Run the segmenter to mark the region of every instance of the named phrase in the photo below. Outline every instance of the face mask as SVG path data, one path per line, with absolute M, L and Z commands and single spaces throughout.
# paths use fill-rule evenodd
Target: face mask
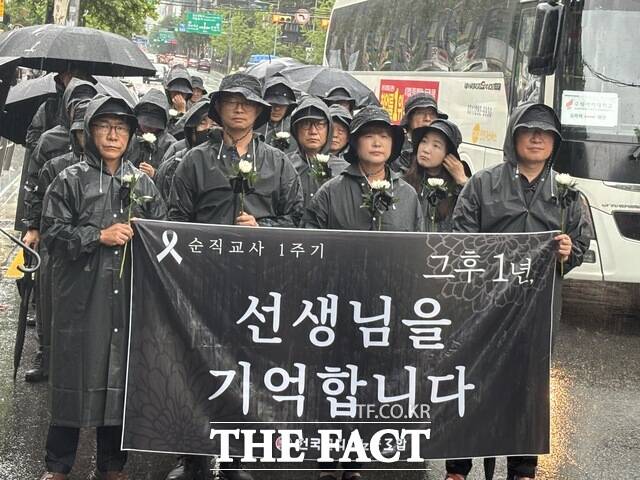
M 193 146 L 197 146 L 207 141 L 209 136 L 210 131 L 208 130 L 204 130 L 206 131 L 195 132 L 194 139 L 195 140 Z

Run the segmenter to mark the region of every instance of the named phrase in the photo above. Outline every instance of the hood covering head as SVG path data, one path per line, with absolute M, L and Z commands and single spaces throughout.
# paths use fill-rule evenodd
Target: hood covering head
M 405 104 L 405 113 L 399 125 L 405 128 L 408 128 L 411 115 L 417 108 L 433 108 L 437 113 L 438 119 L 448 119 L 448 115 L 438 109 L 437 101 L 431 94 L 424 92 L 420 92 L 410 97 Z
M 176 65 L 169 71 L 165 80 L 165 89 L 169 96 L 169 92 L 178 92 L 183 93 L 190 97 L 192 94 L 192 80 L 186 68 L 180 65 Z
M 169 111 L 170 107 L 165 94 L 161 91 L 157 89 L 151 89 L 143 96 L 135 107 L 134 112 L 140 125 L 144 125 L 150 128 L 165 130 L 169 121 Z
M 93 163 L 97 166 L 101 166 L 101 157 L 91 133 L 91 124 L 96 119 L 107 115 L 119 117 L 125 121 L 130 125 L 129 145 L 124 155 L 125 158 L 131 146 L 131 140 L 137 127 L 137 121 L 130 106 L 122 99 L 114 97 L 105 96 L 100 94 L 95 96 L 88 104 L 84 120 L 85 150 L 89 162 Z
M 227 76 L 223 78 L 218 91 L 212 93 L 210 97 L 211 101 L 210 106 L 209 115 L 217 124 L 222 126 L 222 120 L 216 108 L 217 102 L 219 102 L 224 93 L 239 94 L 243 96 L 246 100 L 257 103 L 262 107 L 262 111 L 258 116 L 253 126 L 254 131 L 262 126 L 269 120 L 270 116 L 271 105 L 262 99 L 262 90 L 261 85 L 258 79 L 252 76 L 241 73 L 235 73 Z
M 74 101 L 71 108 L 71 123 L 70 130 L 73 131 L 84 130 L 84 119 L 90 99 L 83 99 Z
M 329 107 L 329 111 L 333 122 L 338 122 L 342 124 L 349 130 L 353 117 L 351 113 L 341 105 L 335 104 Z
M 210 104 L 209 100 L 203 100 L 193 105 L 185 114 L 183 118 L 184 120 L 184 130 L 185 140 L 189 148 L 193 148 L 192 141 L 192 135 L 195 131 L 203 116 L 203 115 L 208 114 Z
M 335 87 L 327 92 L 323 98 L 326 104 L 330 104 L 341 101 L 349 102 L 352 106 L 352 110 L 356 106 L 357 102 L 349 90 L 345 87 Z
M 197 76 L 191 76 L 191 83 L 192 89 L 198 88 L 202 90 L 203 91 L 203 95 L 205 95 L 208 93 L 204 85 L 203 80 L 201 77 Z
M 327 139 L 321 150 L 321 154 L 327 154 L 330 149 L 333 133 L 333 129 L 331 117 L 329 109 L 323 101 L 315 97 L 307 96 L 301 102 L 297 108 L 293 112 L 291 116 L 291 126 L 290 128 L 291 134 L 298 144 L 300 152 L 303 153 L 303 148 L 298 138 L 298 131 L 297 124 L 304 119 L 313 119 L 326 121 L 328 125 L 327 132 Z
M 387 160 L 388 163 L 394 160 L 401 154 L 404 141 L 404 130 L 399 126 L 393 124 L 387 111 L 379 107 L 373 106 L 367 106 L 358 112 L 353 118 L 351 125 L 349 144 L 349 149 L 344 155 L 345 160 L 353 164 L 358 163 L 357 148 L 357 142 L 365 127 L 372 125 L 378 125 L 386 127 L 390 129 L 392 137 L 392 148 L 390 157 Z
M 69 115 L 72 105 L 75 102 L 82 99 L 92 99 L 98 92 L 94 85 L 92 83 L 73 77 L 64 92 L 63 97 L 64 112 L 63 113 L 65 126 L 69 127 L 71 124 L 71 119 Z
M 266 82 L 263 89 L 263 97 L 265 101 L 271 104 L 282 105 L 294 105 L 294 109 L 297 102 L 295 93 L 294 91 L 284 78 L 278 77 L 271 77 Z
M 428 132 L 433 131 L 439 132 L 440 134 L 444 135 L 448 145 L 448 152 L 460 159 L 460 156 L 458 150 L 459 146 L 462 142 L 462 135 L 458 127 L 451 121 L 444 119 L 436 119 L 431 125 L 418 128 L 412 131 L 412 137 L 413 153 L 416 154 L 419 145 L 423 138 Z
M 508 125 L 503 149 L 505 160 L 516 166 L 518 161 L 515 144 L 515 136 L 518 128 L 536 128 L 553 133 L 555 137 L 554 149 L 551 158 L 552 164 L 559 149 L 562 140 L 561 131 L 561 123 L 554 111 L 546 105 L 529 102 L 525 102 L 514 109 L 510 117 Z

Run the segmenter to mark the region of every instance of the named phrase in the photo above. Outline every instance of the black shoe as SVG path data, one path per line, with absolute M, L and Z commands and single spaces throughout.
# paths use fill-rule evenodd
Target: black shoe
M 25 381 L 31 383 L 37 383 L 45 381 L 48 379 L 48 366 L 44 365 L 43 356 L 42 352 L 38 352 L 36 355 L 35 361 L 32 369 L 25 371 Z

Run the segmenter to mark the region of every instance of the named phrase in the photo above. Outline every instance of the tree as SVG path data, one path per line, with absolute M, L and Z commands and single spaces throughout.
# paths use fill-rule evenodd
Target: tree
M 9 0 L 6 5 L 6 11 L 10 18 L 12 24 L 17 25 L 27 26 L 45 23 L 47 14 L 48 2 L 40 0 Z
M 106 2 L 103 0 L 81 0 L 80 6 L 81 14 L 81 21 L 84 26 L 96 28 L 129 37 L 134 33 L 145 33 L 145 20 L 148 18 L 157 18 L 156 8 L 159 0 L 110 0 Z

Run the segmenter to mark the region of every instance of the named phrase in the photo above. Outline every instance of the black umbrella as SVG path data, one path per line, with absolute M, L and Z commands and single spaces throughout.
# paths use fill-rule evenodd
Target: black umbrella
M 278 72 L 284 77 L 300 89 L 308 94 L 320 97 L 324 97 L 333 89 L 337 87 L 347 88 L 356 99 L 358 108 L 368 105 L 380 105 L 373 91 L 350 74 L 342 70 L 316 65 L 308 65 L 304 66 L 291 67 Z
M 0 135 L 18 144 L 24 144 L 26 140 L 26 132 L 31 123 L 33 117 L 41 104 L 56 93 L 55 72 L 38 78 L 21 82 L 11 89 L 7 98 L 4 111 L 1 116 L 0 129 Z M 94 76 L 97 81 L 96 87 L 98 92 L 123 99 L 133 108 L 137 103 L 137 98 L 120 80 L 112 77 Z
M 248 68 L 245 72 L 246 73 L 255 77 L 263 81 L 271 77 L 282 70 L 298 66 L 303 66 L 303 64 L 297 60 L 289 57 L 283 57 L 281 58 L 275 58 L 271 60 L 266 60 L 259 63 Z
M 155 76 L 155 69 L 146 56 L 133 42 L 119 35 L 95 29 L 48 24 L 15 29 L 0 35 L 0 56 L 11 56 L 22 57 L 21 66 L 53 72 L 61 72 L 79 69 L 89 74 L 111 76 Z
M 26 332 L 27 321 L 30 299 L 33 289 L 35 283 L 34 274 L 40 266 L 41 260 L 39 254 L 25 244 L 20 240 L 14 237 L 0 227 L 0 231 L 12 241 L 25 249 L 25 266 L 18 266 L 18 269 L 24 273 L 23 278 L 17 281 L 18 289 L 21 299 L 14 351 L 14 368 L 13 379 L 16 380 L 18 368 L 20 364 Z

